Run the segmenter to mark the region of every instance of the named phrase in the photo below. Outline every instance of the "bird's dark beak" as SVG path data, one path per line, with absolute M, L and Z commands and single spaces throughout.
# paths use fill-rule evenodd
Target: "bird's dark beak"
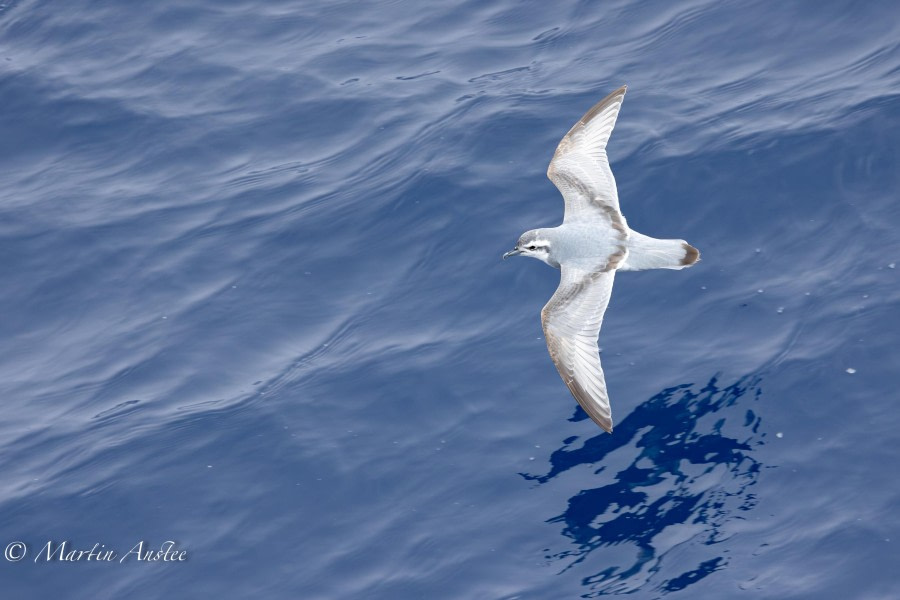
M 507 259 L 508 257 L 520 255 L 523 252 L 517 248 L 505 253 L 502 257 L 503 260 Z

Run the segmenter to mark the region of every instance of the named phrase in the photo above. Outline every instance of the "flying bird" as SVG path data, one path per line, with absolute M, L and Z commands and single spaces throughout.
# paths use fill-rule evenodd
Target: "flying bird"
M 605 431 L 612 432 L 611 410 L 597 342 L 604 314 L 609 302 L 616 272 L 663 268 L 680 270 L 699 261 L 699 251 L 684 240 L 656 239 L 631 230 L 620 210 L 615 180 L 608 161 L 606 147 L 626 92 L 626 86 L 622 86 L 595 105 L 562 137 L 546 173 L 564 197 L 565 211 L 562 226 L 531 230 L 521 235 L 514 249 L 503 255 L 504 259 L 513 256 L 534 257 L 562 271 L 559 287 L 541 312 L 542 327 L 550 355 L 567 387 L 587 414 Z

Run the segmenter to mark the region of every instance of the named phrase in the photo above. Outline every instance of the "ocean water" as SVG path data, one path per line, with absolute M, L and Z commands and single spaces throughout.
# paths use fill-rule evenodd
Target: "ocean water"
M 583 1 L 395 2 L 4 0 L 0 8 L 0 536 L 3 598 L 558 599 L 630 595 L 635 598 L 900 599 L 900 366 L 896 354 L 900 324 L 900 9 L 892 2 Z M 630 87 L 608 150 L 630 226 L 652 236 L 686 238 L 703 252 L 692 269 L 619 275 L 599 340 L 617 428 L 605 435 L 578 409 L 546 354 L 538 314 L 558 283 L 558 272 L 532 260 L 499 261 L 523 230 L 560 223 L 563 201 L 544 173 L 557 141 L 588 107 L 624 82 Z M 65 541 L 65 548 L 116 552 L 115 561 L 42 559 Z M 170 540 L 184 561 L 141 561 L 128 550 L 161 549 Z

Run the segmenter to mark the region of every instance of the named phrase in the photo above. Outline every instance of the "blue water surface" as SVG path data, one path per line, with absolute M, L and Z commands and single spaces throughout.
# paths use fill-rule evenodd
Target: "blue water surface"
M 5 0 L 0 6 L 0 537 L 3 598 L 560 599 L 631 594 L 634 598 L 900 599 L 900 416 L 897 348 L 900 331 L 900 10 L 895 2 L 468 0 L 452 3 L 264 0 L 194 1 Z M 620 274 L 599 340 L 617 428 L 605 434 L 577 407 L 546 354 L 538 313 L 557 285 L 559 273 L 533 260 L 499 261 L 523 230 L 560 223 L 563 203 L 544 172 L 558 140 L 591 105 L 623 83 L 630 88 L 608 149 L 628 224 L 650 236 L 686 238 L 703 252 L 692 269 Z M 46 543 L 126 553 L 140 542 L 158 550 L 168 539 L 187 554 L 183 562 L 40 560 Z

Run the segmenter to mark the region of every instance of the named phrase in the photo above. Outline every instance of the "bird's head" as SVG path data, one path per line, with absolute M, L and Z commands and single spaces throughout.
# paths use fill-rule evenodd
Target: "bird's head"
M 513 256 L 524 256 L 536 258 L 552 266 L 557 266 L 550 256 L 551 252 L 551 242 L 541 229 L 529 231 L 521 235 L 514 249 L 504 254 L 503 259 Z

